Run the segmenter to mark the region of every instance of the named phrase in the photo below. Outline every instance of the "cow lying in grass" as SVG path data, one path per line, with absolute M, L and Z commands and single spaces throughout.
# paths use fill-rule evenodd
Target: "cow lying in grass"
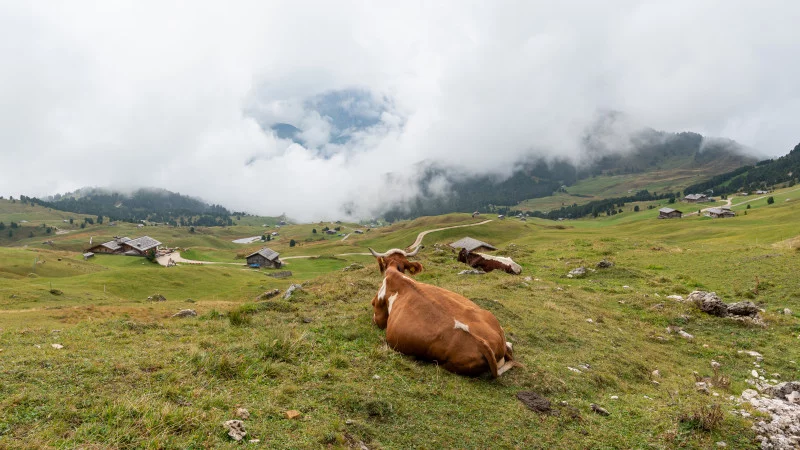
M 495 378 L 517 364 L 513 359 L 511 344 L 505 341 L 504 332 L 495 316 L 490 312 L 482 309 L 465 297 L 438 287 L 418 282 L 404 274 L 414 275 L 422 271 L 422 264 L 406 259 L 417 254 L 418 249 L 410 254 L 396 248 L 381 254 L 369 249 L 377 259 L 380 270 L 385 276 L 379 291 L 372 301 L 374 311 L 373 321 L 380 329 L 386 329 L 386 339 L 390 347 L 399 352 L 425 360 L 435 361 L 447 370 L 459 374 L 475 376 L 488 372 Z
M 510 274 L 520 274 L 522 270 L 521 266 L 509 258 L 470 252 L 466 248 L 462 248 L 458 255 L 457 260 L 477 269 L 480 269 L 487 273 L 493 270 L 502 270 Z

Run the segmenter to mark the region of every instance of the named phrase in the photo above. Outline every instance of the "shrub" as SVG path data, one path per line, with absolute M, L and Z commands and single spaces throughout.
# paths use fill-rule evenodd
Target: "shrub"
M 724 416 L 721 406 L 718 404 L 713 404 L 699 407 L 690 414 L 684 414 L 679 418 L 679 422 L 690 429 L 702 430 L 707 432 L 716 429 L 722 421 Z
M 251 325 L 252 321 L 251 317 L 248 312 L 240 308 L 238 308 L 229 312 L 228 316 L 230 324 L 233 326 L 242 326 Z
M 289 247 L 294 247 L 296 245 L 296 241 L 293 239 L 291 239 L 289 245 L 291 246 Z
M 774 197 L 770 196 L 767 200 L 767 204 L 773 204 L 774 202 Z

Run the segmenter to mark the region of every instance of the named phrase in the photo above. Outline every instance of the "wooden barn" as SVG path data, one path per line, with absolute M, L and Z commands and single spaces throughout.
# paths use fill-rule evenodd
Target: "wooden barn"
M 160 244 L 162 243 L 148 236 L 142 236 L 142 237 L 126 241 L 121 244 L 123 250 L 123 254 L 130 256 L 146 256 L 147 252 L 151 250 L 156 250 Z
M 490 244 L 489 244 L 470 237 L 465 237 L 449 245 L 457 250 L 464 248 L 469 252 L 474 252 L 472 251 L 480 252 L 493 251 L 498 249 Z
M 707 216 L 714 218 L 724 218 L 735 217 L 735 213 L 728 207 L 720 207 L 718 208 L 709 208 L 707 211 Z
M 132 240 L 127 237 L 115 237 L 113 240 L 100 244 L 94 246 L 86 250 L 86 253 L 90 253 L 90 252 L 95 254 L 99 253 L 104 254 L 122 254 L 122 244 L 126 242 Z
M 156 250 L 161 243 L 158 241 L 148 236 L 144 236 L 139 238 L 133 239 L 126 237 L 116 237 L 112 240 L 92 247 L 86 250 L 86 253 L 117 254 L 122 254 L 132 256 L 146 256 L 147 252 L 152 249 Z
M 689 194 L 684 197 L 684 201 L 688 203 L 698 203 L 707 202 L 711 200 L 706 194 Z
M 658 218 L 661 219 L 682 218 L 682 212 L 678 210 L 672 208 L 664 207 L 659 210 L 659 214 Z
M 279 258 L 279 253 L 265 247 L 254 253 L 246 257 L 247 265 L 253 267 L 258 267 L 279 268 L 283 265 Z

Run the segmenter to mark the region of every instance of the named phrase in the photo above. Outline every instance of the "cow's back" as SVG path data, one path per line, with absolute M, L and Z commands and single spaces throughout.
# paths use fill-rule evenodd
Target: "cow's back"
M 496 317 L 490 312 L 482 309 L 467 298 L 438 287 L 414 281 L 396 272 L 392 273 L 387 271 L 387 287 L 385 295 L 390 299 L 396 294 L 388 320 L 386 338 L 389 345 L 398 351 L 425 359 L 438 361 L 444 364 L 453 358 L 476 359 L 484 362 L 479 338 L 486 342 L 499 360 L 505 356 L 506 350 L 504 333 Z

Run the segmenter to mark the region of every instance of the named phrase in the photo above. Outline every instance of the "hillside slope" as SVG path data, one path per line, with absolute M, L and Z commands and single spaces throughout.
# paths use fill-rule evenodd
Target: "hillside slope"
M 220 205 L 211 205 L 197 199 L 162 189 L 142 188 L 128 194 L 105 189 L 93 188 L 86 188 L 64 195 L 57 195 L 42 201 L 37 199 L 33 200 L 48 207 L 65 211 L 108 217 L 113 221 L 148 221 L 175 224 L 205 226 L 228 225 L 232 223 L 230 216 L 231 212 Z
M 490 175 L 468 176 L 453 167 L 430 165 L 424 169 L 419 182 L 420 195 L 406 204 L 394 207 L 384 214 L 388 221 L 451 212 L 491 211 L 502 213 L 526 200 L 548 197 L 560 191 L 601 198 L 606 198 L 644 190 L 661 192 L 670 191 L 674 192 L 699 181 L 753 163 L 757 160 L 745 154 L 747 150 L 734 141 L 717 139 L 709 140 L 696 133 L 668 133 L 646 129 L 632 135 L 627 149 L 603 146 L 589 139 L 586 144 L 583 164 L 577 165 L 565 159 L 548 159 L 540 157 L 521 162 L 517 170 L 509 177 L 501 181 Z M 449 185 L 449 194 L 442 195 L 436 188 L 444 181 Z
M 788 185 L 794 185 L 800 177 L 800 143 L 786 155 L 779 158 L 760 161 L 756 166 L 747 166 L 716 176 L 705 182 L 695 184 L 688 187 L 686 191 L 698 193 L 710 190 L 717 194 L 726 194 L 741 191 L 748 192 L 752 190 L 772 188 L 776 185 L 784 183 Z
M 383 279 L 371 257 L 358 257 L 363 269 L 330 255 L 347 247 L 382 250 L 409 245 L 421 230 L 479 221 L 465 214 L 423 218 L 372 231 L 347 240 L 311 242 L 292 251 L 329 255 L 322 259 L 289 260 L 293 275 L 282 280 L 236 265 L 157 267 L 139 258 L 101 255 L 84 262 L 76 252 L 0 247 L 0 337 L 4 364 L 0 374 L 0 447 L 73 447 L 238 448 L 221 426 L 240 407 L 248 408 L 247 439 L 258 439 L 268 448 L 428 448 L 711 448 L 723 440 L 729 448 L 758 448 L 751 425 L 763 416 L 742 417 L 737 411 L 749 408 L 732 400 L 748 387 L 752 369 L 767 379 L 778 373 L 782 381 L 797 378 L 796 346 L 800 295 L 794 274 L 800 269 L 795 242 L 800 203 L 788 189 L 782 200 L 771 205 L 761 201 L 735 219 L 715 220 L 698 217 L 665 221 L 653 210 L 561 224 L 533 219 L 526 222 L 507 220 L 428 234 L 418 258 L 425 270 L 415 278 L 465 295 L 497 316 L 524 367 L 512 370 L 498 380 L 455 376 L 432 364 L 401 356 L 385 345 L 384 332 L 371 324 L 371 301 Z M 489 241 L 524 267 L 521 277 L 495 272 L 479 276 L 457 275 L 464 267 L 446 245 L 466 235 Z M 749 299 L 762 308 L 766 326 L 709 316 L 691 304 L 667 298 L 699 289 L 716 291 L 727 302 Z M 531 390 L 549 399 L 556 413 L 540 415 L 526 408 L 515 395 Z M 204 244 L 233 255 L 229 228 L 205 228 Z M 576 280 L 565 277 L 570 268 L 591 267 L 604 258 L 616 264 Z M 303 283 L 290 299 L 257 300 L 263 292 Z M 185 228 L 156 227 L 155 231 L 195 240 Z M 711 378 L 710 395 L 696 391 L 695 376 Z M 171 314 L 188 307 L 197 311 L 197 318 L 173 319 Z M 694 337 L 688 340 L 666 330 L 676 326 Z M 592 413 L 591 403 L 607 409 L 610 417 Z M 146 301 L 154 293 L 165 294 L 166 302 Z M 286 419 L 288 409 L 302 413 L 298 420 Z M 743 351 L 758 351 L 764 358 L 759 362 Z M 33 276 L 27 273 L 33 260 L 40 261 Z M 299 224 L 293 233 L 312 233 Z M 716 375 L 710 361 L 721 364 Z

